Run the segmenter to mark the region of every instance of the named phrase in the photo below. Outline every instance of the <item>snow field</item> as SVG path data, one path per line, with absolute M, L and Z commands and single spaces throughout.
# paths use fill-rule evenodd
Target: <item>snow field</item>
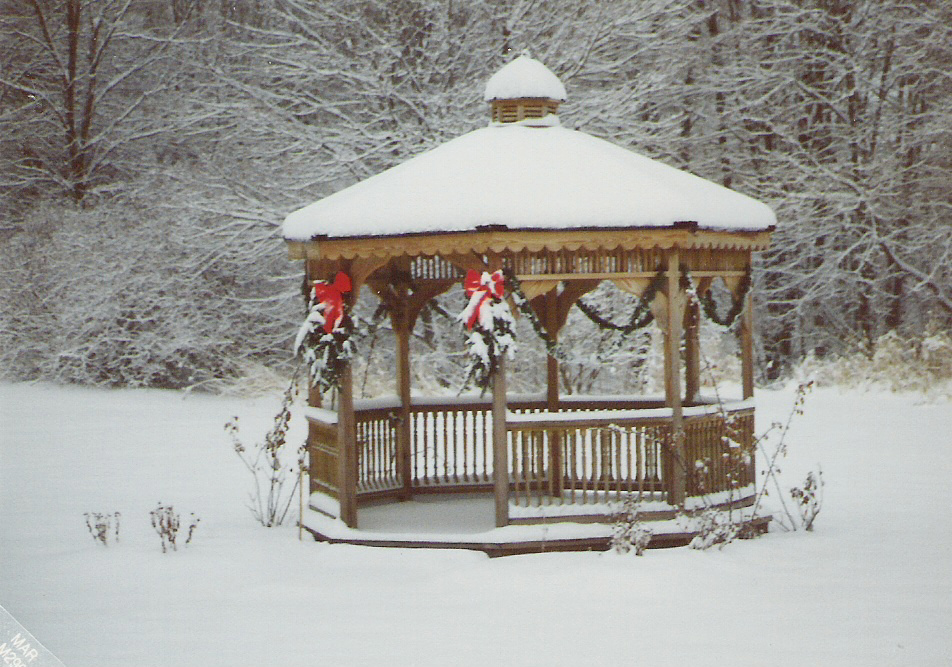
M 824 506 L 813 533 L 778 533 L 704 552 L 681 549 L 650 551 L 642 558 L 592 553 L 550 554 L 494 559 L 470 552 L 372 549 L 297 541 L 297 528 L 261 529 L 244 506 L 251 479 L 232 450 L 221 426 L 237 414 L 246 445 L 262 437 L 281 398 L 235 399 L 156 391 L 109 391 L 34 385 L 1 385 L 0 396 L 0 603 L 69 667 L 89 665 L 537 665 L 650 663 L 708 665 L 942 665 L 952 656 L 952 527 L 945 490 L 952 475 L 952 403 L 923 403 L 917 396 L 817 390 L 794 423 L 782 468 L 786 487 L 801 483 L 807 471 L 821 463 L 826 483 Z M 192 546 L 163 555 L 147 514 L 160 501 L 201 518 Z M 88 535 L 82 513 L 122 511 L 119 543 L 103 548 Z M 758 431 L 788 414 L 793 391 L 758 392 Z M 304 436 L 297 414 L 291 443 Z

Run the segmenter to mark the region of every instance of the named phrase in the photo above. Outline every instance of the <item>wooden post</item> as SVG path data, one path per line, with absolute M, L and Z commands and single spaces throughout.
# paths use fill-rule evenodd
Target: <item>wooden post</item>
M 753 397 L 754 391 L 753 344 L 753 319 L 752 294 L 748 293 L 741 316 L 740 337 L 740 342 L 742 362 L 742 376 L 743 396 L 745 400 Z M 757 480 L 756 465 L 756 450 L 751 439 L 749 446 L 748 480 Z M 749 434 L 753 435 L 755 425 L 751 422 Z
M 685 402 L 690 404 L 696 402 L 700 389 L 700 306 L 696 300 L 691 303 L 686 313 L 685 346 Z
M 502 527 L 508 525 L 509 519 L 509 467 L 506 422 L 507 405 L 506 400 L 506 365 L 504 356 L 499 358 L 497 370 L 492 381 L 492 423 L 493 445 L 493 465 L 496 527 Z
M 399 421 L 397 428 L 398 469 L 402 483 L 401 499 L 406 500 L 412 499 L 412 470 L 411 459 L 412 453 L 411 430 L 411 384 L 409 355 L 410 327 L 406 289 L 404 288 L 401 295 L 401 299 L 393 316 L 393 323 L 396 340 L 397 364 L 396 374 L 397 390 L 400 401 Z
M 563 484 L 563 477 L 562 473 L 563 463 L 562 441 L 560 435 L 554 430 L 549 432 L 549 446 L 550 450 L 549 471 L 553 496 L 561 497 Z M 559 391 L 559 362 L 552 354 L 546 356 L 547 362 L 547 392 L 546 397 L 547 411 L 551 413 L 558 412 L 560 400 Z M 557 290 L 553 288 L 545 296 L 545 325 L 549 335 L 553 341 L 557 341 L 559 328 L 558 315 L 558 303 Z
M 308 497 L 317 490 L 317 476 L 310 468 L 317 459 L 318 436 L 316 426 L 308 422 L 308 429 L 308 480 Z M 309 406 L 320 408 L 322 404 L 322 394 L 319 388 L 314 385 L 310 369 L 308 369 L 307 384 L 307 400 Z M 305 261 L 305 282 L 309 287 L 314 279 L 316 266 L 312 268 L 313 261 Z M 320 480 L 326 482 L 328 480 Z
M 348 527 L 357 528 L 357 508 L 356 497 L 357 475 L 357 456 L 356 425 L 353 401 L 353 373 L 351 364 L 347 363 L 342 373 L 338 402 L 338 441 L 339 481 L 338 496 L 340 507 L 340 518 Z
M 740 339 L 742 374 L 743 398 L 747 399 L 753 397 L 754 391 L 753 336 L 753 320 L 752 295 L 748 294 L 741 316 Z
M 681 359 L 680 348 L 683 317 L 683 299 L 680 288 L 680 274 L 679 255 L 677 249 L 672 249 L 668 256 L 668 263 L 666 287 L 667 314 L 665 332 L 665 374 L 666 404 L 672 411 L 671 436 L 671 447 L 668 470 L 668 501 L 671 505 L 682 506 L 685 498 L 686 484 L 686 469 L 680 373 Z

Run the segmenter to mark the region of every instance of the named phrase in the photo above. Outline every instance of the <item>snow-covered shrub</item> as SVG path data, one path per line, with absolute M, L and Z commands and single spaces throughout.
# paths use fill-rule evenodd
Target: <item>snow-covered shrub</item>
M 85 522 L 88 530 L 93 539 L 104 546 L 108 546 L 109 539 L 119 542 L 120 512 L 117 511 L 112 513 L 106 513 L 90 512 L 84 513 Z
M 938 379 L 952 379 L 952 335 L 946 331 L 935 331 L 927 335 L 922 341 L 920 347 L 920 357 L 928 374 Z
M 298 302 L 295 297 L 297 280 L 287 274 L 279 281 L 272 276 L 288 272 L 281 243 L 268 244 L 265 254 L 253 263 L 241 259 L 237 253 L 246 243 L 229 244 L 207 233 L 208 219 L 183 207 L 157 206 L 154 200 L 175 201 L 175 196 L 158 188 L 151 193 L 155 199 L 133 193 L 81 206 L 64 202 L 35 204 L 0 246 L 0 373 L 11 379 L 44 379 L 91 385 L 198 388 L 241 375 L 250 362 L 286 365 Z
M 801 525 L 807 531 L 812 531 L 814 522 L 822 507 L 823 497 L 823 491 L 825 484 L 822 475 L 822 471 L 818 468 L 817 472 L 809 471 L 802 487 L 793 487 L 790 491 L 791 497 L 796 504 L 801 517 Z
M 254 484 L 253 491 L 249 493 L 249 508 L 255 519 L 265 527 L 280 526 L 286 518 L 300 480 L 297 472 L 302 466 L 306 449 L 304 443 L 299 447 L 296 462 L 288 462 L 285 448 L 291 415 L 291 408 L 298 391 L 298 375 L 296 371 L 284 393 L 281 405 L 274 417 L 272 426 L 262 441 L 255 444 L 250 449 L 243 444 L 239 437 L 239 416 L 235 417 L 226 423 L 224 427 L 232 442 L 233 449 L 252 476 Z M 288 477 L 293 477 L 294 483 L 290 491 L 286 490 Z
M 877 339 L 871 353 L 867 350 L 859 348 L 851 353 L 820 358 L 811 353 L 806 356 L 797 369 L 797 376 L 815 379 L 821 385 L 856 387 L 883 387 L 892 391 L 917 391 L 932 394 L 952 394 L 952 335 L 934 325 L 929 325 L 920 337 L 905 337 L 894 331 L 884 334 Z
M 705 550 L 716 545 L 720 548 L 736 539 L 741 535 L 743 524 L 735 520 L 732 513 L 709 507 L 703 510 L 694 518 L 696 534 L 689 545 L 692 549 Z
M 150 512 L 152 526 L 160 537 L 163 554 L 170 549 L 176 552 L 178 535 L 181 525 L 181 518 L 171 505 L 165 506 L 160 502 L 155 510 Z M 184 545 L 188 545 L 192 541 L 195 529 L 201 520 L 192 512 Z
M 629 498 L 624 501 L 620 511 L 615 518 L 611 539 L 611 547 L 616 553 L 625 554 L 633 552 L 637 556 L 642 556 L 651 540 L 653 533 L 639 518 L 640 505 L 637 499 Z

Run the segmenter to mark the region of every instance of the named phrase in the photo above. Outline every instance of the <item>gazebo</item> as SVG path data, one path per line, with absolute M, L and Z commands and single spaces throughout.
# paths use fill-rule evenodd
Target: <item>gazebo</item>
M 331 281 L 343 273 L 351 285 L 343 294 L 343 310 L 353 307 L 360 289 L 369 288 L 386 304 L 396 340 L 395 392 L 392 399 L 355 400 L 351 364 L 343 363 L 332 411 L 320 390 L 311 389 L 307 411 L 309 498 L 301 523 L 318 539 L 364 544 L 468 547 L 504 553 L 550 548 L 605 548 L 607 526 L 621 501 L 641 499 L 645 518 L 668 519 L 686 508 L 750 505 L 754 494 L 753 322 L 749 290 L 752 253 L 766 248 L 776 220 L 771 208 L 746 196 L 560 124 L 557 110 L 567 94 L 561 81 L 540 62 L 522 54 L 489 78 L 484 94 L 492 112 L 490 123 L 287 215 L 283 229 L 292 259 L 304 260 L 307 281 Z M 458 284 L 473 270 L 480 276 L 503 270 L 508 297 L 524 299 L 553 342 L 577 301 L 605 280 L 644 301 L 664 335 L 664 400 L 623 395 L 608 397 L 560 396 L 558 354 L 548 354 L 545 392 L 533 397 L 506 395 L 506 357 L 500 357 L 487 397 L 422 397 L 411 394 L 410 336 L 423 305 Z M 461 492 L 493 498 L 495 529 L 468 539 L 402 539 L 396 529 L 382 537 L 359 529 L 362 507 Z M 719 279 L 730 293 L 739 325 L 742 399 L 725 403 L 701 397 L 699 330 L 705 298 Z M 535 536 L 527 527 L 563 523 L 558 543 Z

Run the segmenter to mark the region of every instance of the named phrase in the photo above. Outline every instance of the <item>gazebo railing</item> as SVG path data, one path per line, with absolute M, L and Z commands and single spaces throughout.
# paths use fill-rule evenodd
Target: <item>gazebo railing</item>
M 712 414 L 688 417 L 684 420 L 686 461 L 687 465 L 686 496 L 700 496 L 706 494 L 737 491 L 755 484 L 754 455 L 754 408 L 746 401 Z
M 629 497 L 662 499 L 673 465 L 683 465 L 686 471 L 688 497 L 742 489 L 753 483 L 753 407 L 748 401 L 725 405 L 703 405 L 685 408 L 683 422 L 685 436 L 684 461 L 676 461 L 669 446 L 673 439 L 671 410 L 666 408 L 565 410 L 555 413 L 510 416 L 507 422 L 510 452 L 511 501 L 523 506 L 606 504 Z
M 685 465 L 688 497 L 737 489 L 752 485 L 753 405 L 747 401 L 722 405 L 707 404 L 684 408 L 685 461 L 676 463 L 671 456 L 671 411 L 659 401 L 616 398 L 565 397 L 556 412 L 548 410 L 545 401 L 534 397 L 509 400 L 507 424 L 511 502 L 524 506 L 598 504 L 633 496 L 663 499 L 672 464 Z M 490 490 L 493 484 L 491 403 L 482 398 L 453 397 L 415 401 L 410 409 L 410 492 Z M 407 488 L 400 474 L 398 439 L 401 410 L 394 400 L 359 401 L 355 410 L 357 445 L 357 492 L 360 497 L 386 495 Z M 331 411 L 310 409 L 309 415 L 312 477 L 312 488 L 336 496 L 337 439 Z
M 508 422 L 512 487 L 511 499 L 516 505 L 589 504 L 605 502 L 635 493 L 641 496 L 663 490 L 666 468 L 662 461 L 670 434 L 670 421 L 663 418 L 635 419 L 630 418 L 610 419 L 585 417 L 583 413 L 572 411 L 546 415 L 517 418 Z

